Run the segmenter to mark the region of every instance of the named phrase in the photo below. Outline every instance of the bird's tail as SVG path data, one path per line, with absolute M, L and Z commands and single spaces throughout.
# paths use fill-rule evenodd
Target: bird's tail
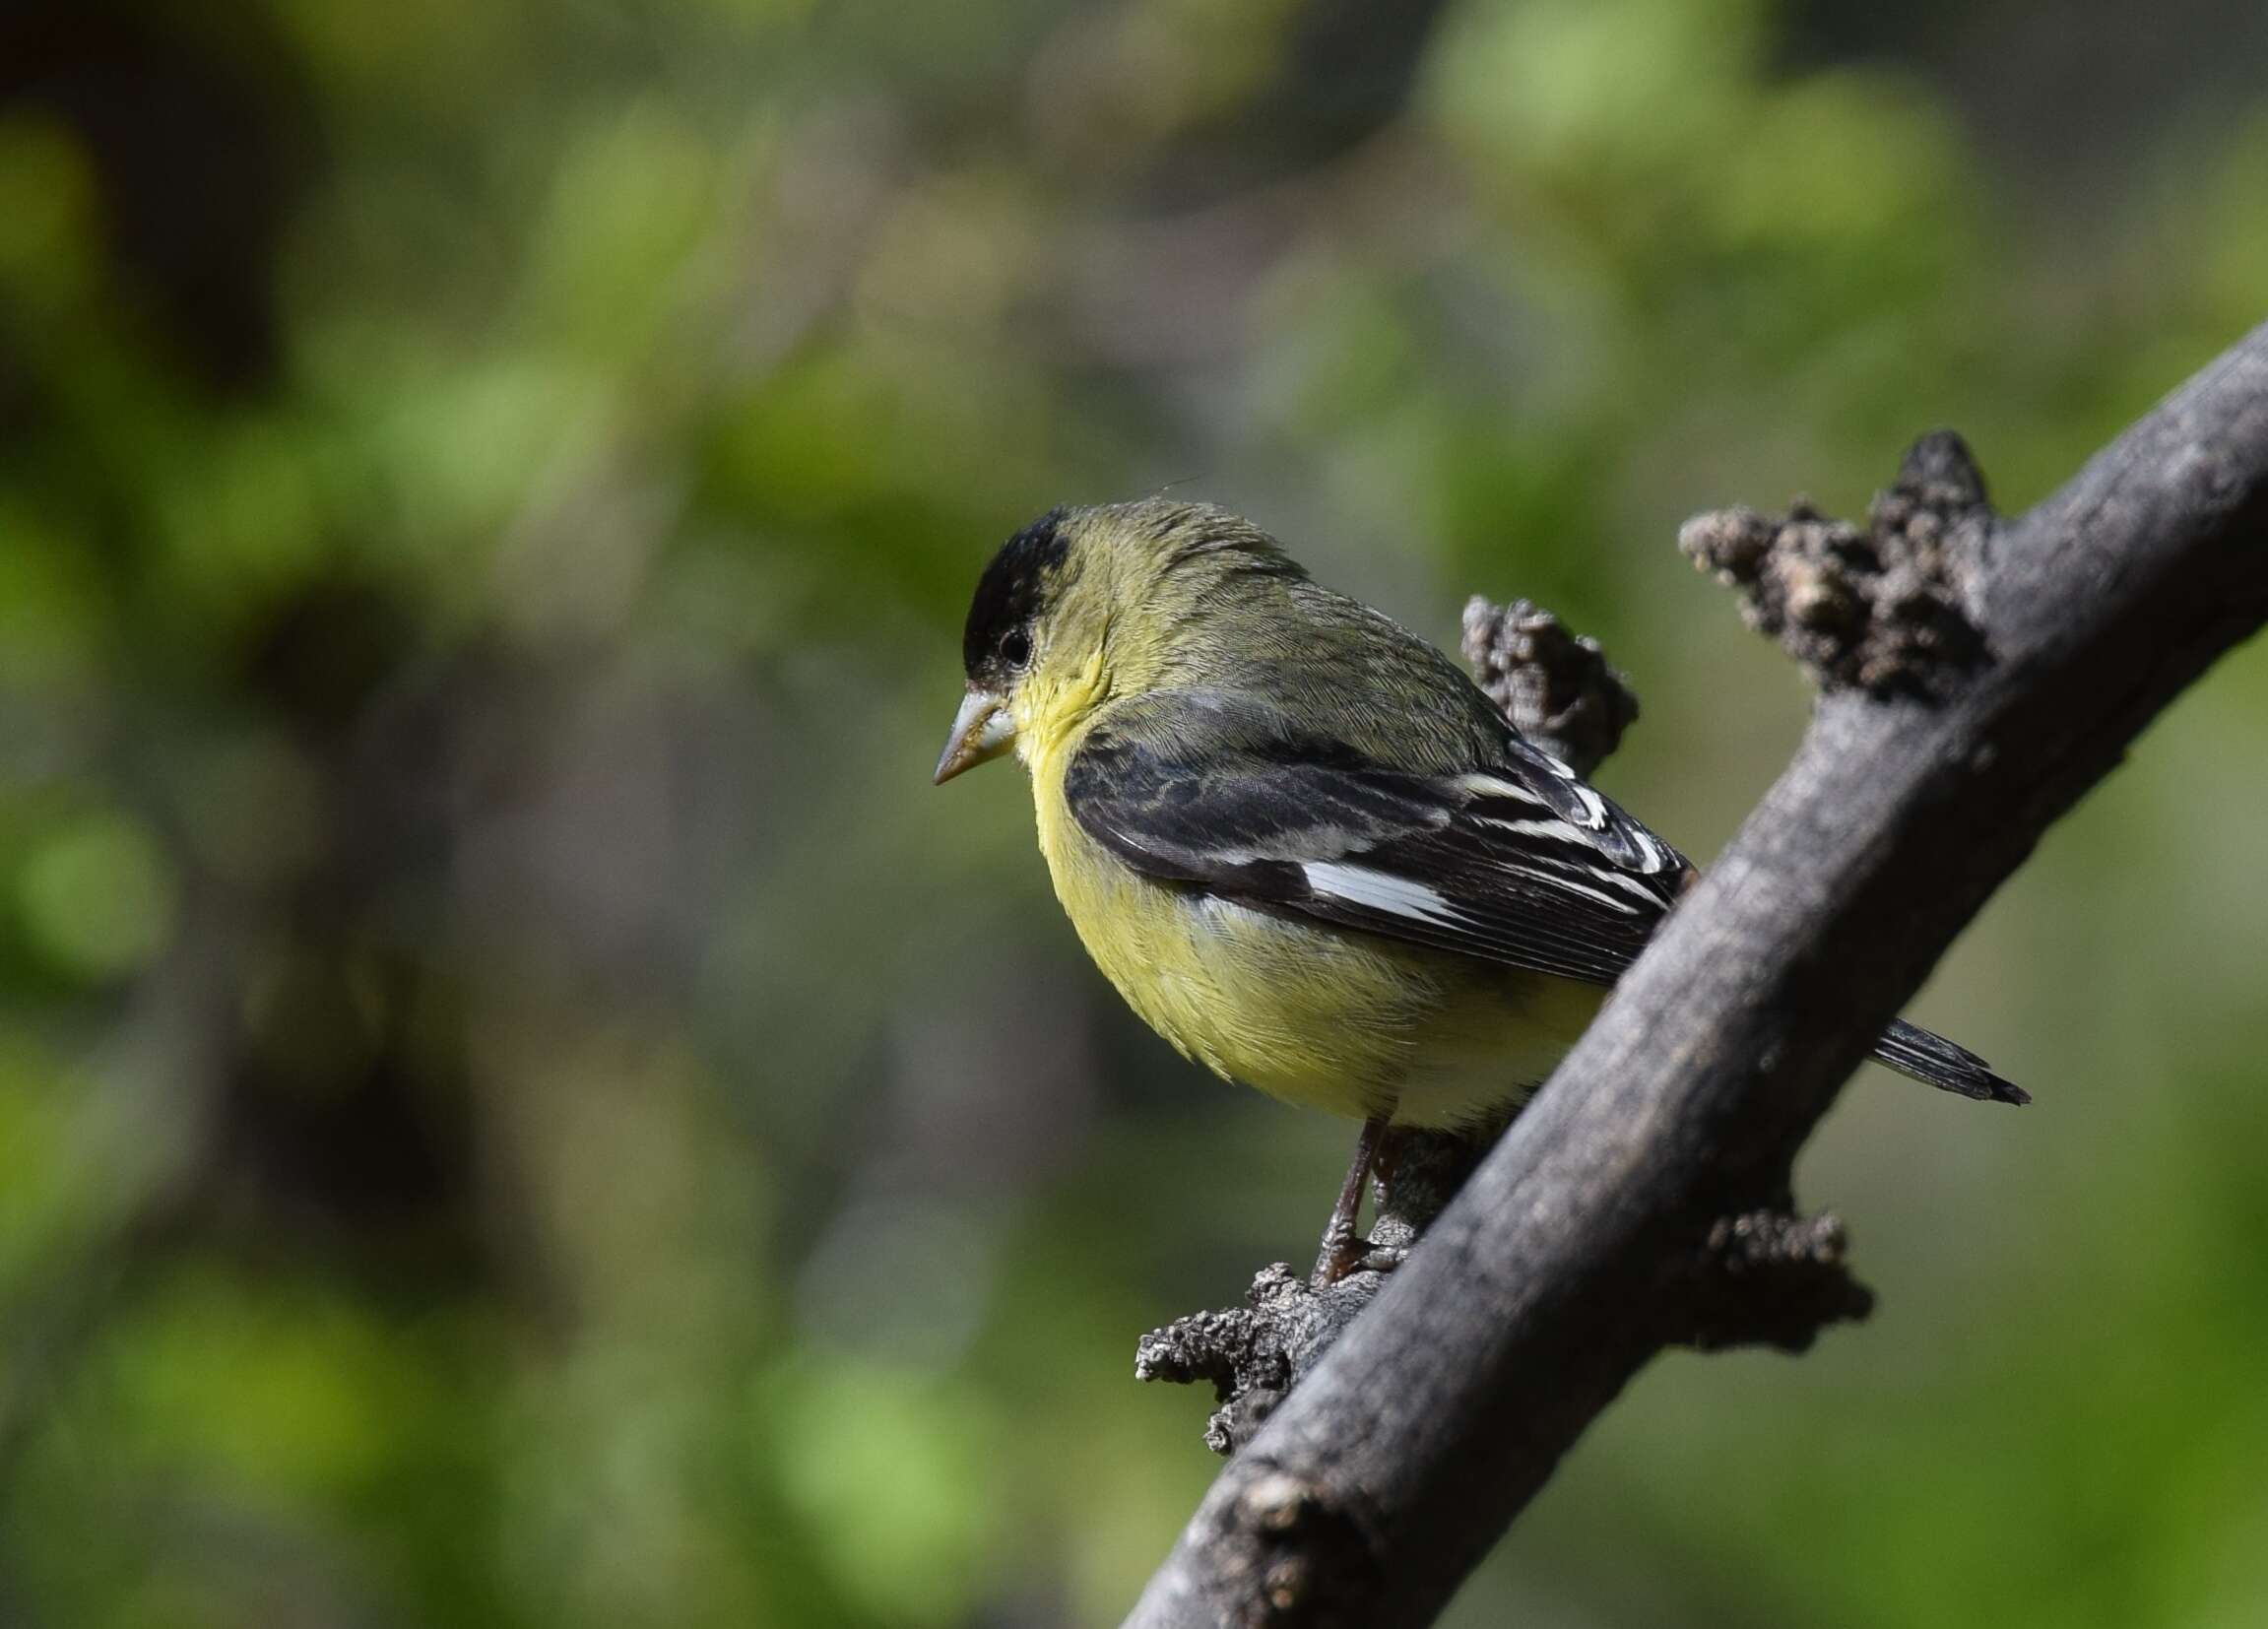
M 1992 1072 L 1980 1058 L 1939 1035 L 1901 1020 L 1894 1021 L 1873 1050 L 1875 1060 L 1914 1079 L 1974 1099 L 2021 1105 L 2032 1100 L 2027 1092 Z

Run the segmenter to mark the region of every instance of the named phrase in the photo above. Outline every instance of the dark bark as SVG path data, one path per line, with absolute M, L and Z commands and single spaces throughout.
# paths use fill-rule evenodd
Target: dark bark
M 1571 634 L 1554 615 L 1521 599 L 1501 608 L 1478 596 L 1468 602 L 1462 618 L 1462 651 L 1479 684 L 1517 728 L 1588 777 L 1619 745 L 1623 733 L 1639 717 L 1639 703 L 1621 675 L 1608 666 L 1596 639 Z
M 1223 1471 L 1129 1620 L 1142 1629 L 1213 1624 L 1427 1624 L 1599 1411 L 1669 1337 L 1661 1315 L 1720 1219 L 1784 1189 L 1794 1154 L 1870 1044 L 1963 925 L 2161 708 L 2268 616 L 2268 326 L 2238 343 L 2031 511 L 2003 525 L 1981 518 L 1924 600 L 1937 625 L 1951 607 L 1981 640 L 1980 653 L 1915 656 L 1918 683 L 1883 683 L 1802 651 L 1832 681 L 1796 757 L 1628 977 L 1598 1020 L 1382 1291 Z M 1928 478 L 1947 448 L 1932 437 L 1907 470 Z M 1866 619 L 1899 616 L 1898 596 L 1862 595 Z

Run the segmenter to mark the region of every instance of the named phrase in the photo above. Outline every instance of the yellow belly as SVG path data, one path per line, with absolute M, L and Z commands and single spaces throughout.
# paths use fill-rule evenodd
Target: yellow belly
M 1588 1022 L 1606 993 L 1592 987 L 1255 910 L 1226 900 L 1148 880 L 1125 868 L 1078 828 L 1042 765 L 1035 780 L 1040 841 L 1060 899 L 1092 958 L 1139 1015 L 1179 1050 L 1224 1076 L 1292 1102 L 1358 1118 L 1388 1113 L 1396 1124 L 1439 1127 L 1470 1124 L 1517 1102 L 1541 1081 Z

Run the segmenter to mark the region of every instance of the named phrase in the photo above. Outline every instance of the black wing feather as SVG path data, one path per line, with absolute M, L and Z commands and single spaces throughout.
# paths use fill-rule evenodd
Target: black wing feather
M 1591 983 L 1612 984 L 1633 961 L 1674 899 L 1689 869 L 1674 850 L 1508 728 L 1503 758 L 1463 771 L 1425 775 L 1377 763 L 1341 742 L 1298 734 L 1263 703 L 1245 697 L 1194 692 L 1167 703 L 1157 698 L 1091 733 L 1067 770 L 1065 794 L 1081 828 L 1142 874 L 1264 909 Z

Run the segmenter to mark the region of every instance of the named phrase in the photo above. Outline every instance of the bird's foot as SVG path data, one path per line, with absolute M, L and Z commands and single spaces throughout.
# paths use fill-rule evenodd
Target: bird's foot
M 1406 1246 L 1380 1246 L 1369 1239 L 1352 1236 L 1351 1229 L 1344 1237 L 1327 1235 L 1310 1281 L 1311 1288 L 1321 1290 L 1339 1282 L 1358 1271 L 1388 1272 L 1400 1266 L 1409 1253 Z
M 1356 1270 L 1371 1250 L 1370 1240 L 1356 1238 L 1355 1222 L 1374 1162 L 1382 1143 L 1389 1141 L 1387 1116 L 1381 1113 L 1366 1120 L 1323 1237 L 1320 1253 L 1309 1283 L 1318 1290 L 1339 1281 Z
M 1350 1227 L 1342 1234 L 1335 1228 L 1326 1233 L 1309 1282 L 1312 1288 L 1320 1290 L 1337 1282 L 1356 1270 L 1369 1248 L 1369 1240 L 1355 1238 Z

